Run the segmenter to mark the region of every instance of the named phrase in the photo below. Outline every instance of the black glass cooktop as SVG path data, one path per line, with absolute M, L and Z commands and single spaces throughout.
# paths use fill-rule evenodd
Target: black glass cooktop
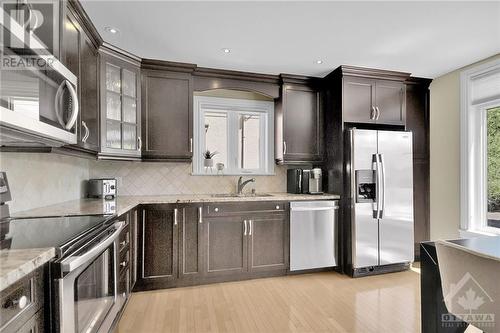
M 88 215 L 84 216 L 45 217 L 37 218 L 12 219 L 8 222 L 3 223 L 9 223 L 9 230 L 6 237 L 11 239 L 10 249 L 19 249 L 36 248 L 53 247 L 60 249 L 83 235 L 88 234 L 103 227 L 114 216 L 110 215 Z

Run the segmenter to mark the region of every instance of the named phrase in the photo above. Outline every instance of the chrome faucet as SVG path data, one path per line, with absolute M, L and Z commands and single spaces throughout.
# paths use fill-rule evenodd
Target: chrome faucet
M 243 182 L 243 178 L 241 175 L 238 180 L 237 189 L 237 194 L 240 195 L 242 194 L 242 191 L 245 186 L 249 183 L 251 182 L 255 182 L 256 180 L 257 179 L 253 178 L 247 180 Z

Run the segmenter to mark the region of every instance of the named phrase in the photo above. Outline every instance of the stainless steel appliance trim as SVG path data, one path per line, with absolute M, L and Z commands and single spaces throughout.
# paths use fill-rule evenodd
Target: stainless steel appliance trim
M 72 85 L 68 80 L 65 80 L 66 84 L 71 95 L 71 101 L 72 109 L 71 114 L 68 121 L 65 126 L 66 130 L 70 130 L 75 124 L 77 120 L 79 112 L 79 102 L 78 97 L 76 91 Z
M 379 219 L 380 218 L 381 204 L 381 195 L 382 187 L 381 183 L 382 183 L 380 162 L 379 155 L 380 154 L 375 154 L 376 174 L 376 214 L 375 219 Z
M 381 193 L 382 191 L 381 198 L 381 206 L 379 210 L 379 218 L 383 218 L 384 216 L 385 202 L 385 191 L 386 187 L 385 176 L 385 170 L 384 159 L 383 154 L 379 154 L 379 162 L 381 177 Z
M 125 221 L 116 222 L 113 226 L 115 230 L 112 234 L 103 241 L 88 251 L 84 254 L 80 256 L 71 256 L 64 260 L 60 263 L 62 272 L 65 273 L 69 273 L 74 271 L 87 263 L 99 255 L 102 250 L 106 249 L 110 245 L 118 238 L 119 234 L 125 225 Z
M 58 290 L 58 311 L 59 319 L 58 324 L 60 332 L 69 333 L 76 333 L 75 313 L 74 286 L 77 278 L 89 265 L 80 265 L 62 278 L 56 280 L 56 290 Z M 115 228 L 117 223 L 119 225 L 117 231 L 119 231 L 114 233 L 104 241 L 108 245 L 100 251 L 92 258 L 88 258 L 87 264 L 102 254 L 101 251 L 113 244 L 113 249 L 114 271 L 112 276 L 113 282 L 113 288 L 114 296 L 113 305 L 107 313 L 101 327 L 105 326 L 109 327 L 115 318 L 119 311 L 117 308 L 117 299 L 118 277 L 119 265 L 118 267 L 119 253 L 118 236 L 125 223 L 122 221 L 114 224 Z M 109 238 L 113 238 L 113 241 L 109 242 Z M 91 251 L 95 249 L 94 247 Z
M 301 208 L 297 207 L 289 209 L 292 211 L 317 211 L 334 210 L 339 209 L 338 205 L 334 207 L 305 207 Z

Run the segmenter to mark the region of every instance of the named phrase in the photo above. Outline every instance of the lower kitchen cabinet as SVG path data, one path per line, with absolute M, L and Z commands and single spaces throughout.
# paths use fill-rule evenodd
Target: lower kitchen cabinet
M 289 261 L 289 233 L 288 218 L 286 214 L 274 215 L 263 214 L 262 216 L 257 215 L 250 220 L 251 232 L 249 236 L 248 253 L 248 269 L 252 272 L 268 272 L 278 270 L 287 270 Z
M 152 205 L 145 207 L 142 211 L 142 221 L 140 222 L 139 235 L 140 244 L 139 249 L 139 276 L 137 282 L 139 289 L 147 289 L 152 286 L 166 287 L 173 286 L 175 281 L 178 277 L 178 209 L 173 205 Z
M 204 237 L 206 241 L 206 246 L 204 250 L 204 255 L 206 259 L 205 271 L 207 276 L 213 276 L 236 275 L 244 273 L 247 269 L 248 248 L 247 239 L 248 226 L 244 226 L 247 222 L 243 216 L 232 216 L 209 218 L 206 219 Z
M 255 277 L 285 274 L 289 266 L 289 223 L 286 203 L 267 203 L 262 206 L 254 203 L 239 203 L 230 204 L 224 203 L 219 205 L 181 204 L 144 205 L 139 212 L 137 253 L 138 257 L 138 274 L 135 290 L 147 290 L 233 280 L 238 280 Z

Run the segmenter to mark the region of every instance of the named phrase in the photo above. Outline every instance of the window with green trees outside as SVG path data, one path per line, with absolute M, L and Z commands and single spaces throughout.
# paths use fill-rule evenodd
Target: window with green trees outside
M 488 184 L 488 226 L 493 227 L 500 227 L 500 107 L 497 107 L 487 110 L 487 162 Z

